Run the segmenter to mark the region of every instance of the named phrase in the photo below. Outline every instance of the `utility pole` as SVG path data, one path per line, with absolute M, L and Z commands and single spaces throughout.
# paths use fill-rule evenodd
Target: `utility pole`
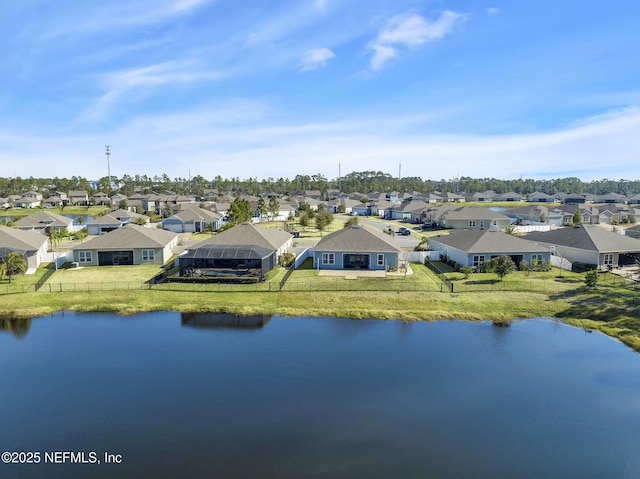
M 108 192 L 110 193 L 112 187 L 110 169 L 110 147 L 108 144 L 106 147 L 106 152 L 108 168 Z

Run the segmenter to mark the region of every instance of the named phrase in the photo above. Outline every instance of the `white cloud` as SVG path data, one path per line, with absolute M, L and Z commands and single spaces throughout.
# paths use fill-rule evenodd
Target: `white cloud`
M 217 80 L 224 76 L 220 73 L 190 70 L 190 64 L 186 62 L 167 62 L 135 69 L 110 73 L 103 78 L 103 83 L 107 91 L 98 98 L 81 116 L 80 120 L 98 120 L 104 117 L 122 97 L 131 91 L 143 88 L 145 94 L 151 94 L 155 88 L 172 83 L 188 83 Z
M 444 11 L 436 21 L 430 23 L 423 17 L 417 14 L 404 14 L 391 18 L 373 41 L 368 46 L 374 53 L 371 62 L 371 69 L 376 70 L 380 69 L 387 60 L 398 55 L 398 48 L 416 47 L 441 38 L 451 32 L 457 23 L 464 19 L 464 15 L 449 11 Z
M 377 170 L 392 173 L 401 162 L 403 174 L 428 179 L 449 178 L 459 173 L 464 176 L 506 178 L 545 178 L 576 176 L 586 181 L 604 178 L 637 178 L 636 161 L 640 154 L 637 132 L 640 128 L 640 108 L 631 108 L 586 119 L 559 130 L 546 132 L 498 135 L 450 134 L 423 134 L 438 122 L 438 116 L 414 117 L 387 115 L 356 117 L 334 122 L 293 124 L 279 123 L 264 104 L 244 101 L 235 101 L 217 108 L 211 105 L 175 114 L 138 117 L 111 130 L 79 135 L 68 135 L 63 131 L 39 131 L 24 135 L 0 132 L 0 155 L 8 166 L 7 175 L 29 176 L 37 172 L 39 176 L 83 176 L 89 178 L 104 176 L 104 144 L 111 144 L 113 152 L 111 164 L 114 174 L 167 174 L 172 177 L 185 176 L 188 170 L 206 177 L 293 177 L 297 174 L 323 173 L 330 178 L 337 177 L 337 164 L 341 163 L 343 172 Z
M 487 13 L 490 15 L 496 15 L 502 11 L 498 8 L 493 7 L 489 7 L 488 9 L 487 7 Z
M 335 55 L 330 49 L 326 48 L 320 48 L 314 49 L 307 50 L 303 56 L 301 64 L 301 71 L 314 70 L 318 68 L 326 66 L 327 61 L 335 57 Z

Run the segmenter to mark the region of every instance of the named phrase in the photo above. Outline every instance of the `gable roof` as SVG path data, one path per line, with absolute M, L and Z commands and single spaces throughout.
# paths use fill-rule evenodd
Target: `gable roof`
M 463 206 L 446 212 L 444 216 L 445 216 L 447 220 L 452 219 L 456 220 L 479 219 L 509 219 L 506 215 L 489 209 L 489 208 L 478 206 Z
M 92 250 L 90 249 L 101 250 L 130 248 L 163 248 L 176 239 L 179 234 L 156 228 L 149 228 L 133 224 L 127 224 L 127 225 L 92 239 L 80 245 L 75 246 L 73 249 Z
M 334 232 L 322 238 L 313 249 L 319 251 L 352 252 L 364 252 L 368 251 L 381 252 L 400 252 L 400 249 L 393 237 L 380 231 L 363 227 L 364 226 L 355 225 Z
M 495 253 L 493 254 L 526 252 L 541 253 L 548 252 L 550 248 L 538 244 L 534 242 L 499 231 L 488 229 L 486 230 L 453 230 L 447 235 L 438 236 L 430 238 L 430 241 L 437 242 L 468 253 Z
M 259 226 L 246 222 L 234 226 L 211 237 L 194 246 L 196 248 L 207 245 L 219 244 L 230 245 L 254 245 L 273 250 L 278 250 L 293 238 L 291 234 L 282 230 Z
M 32 251 L 37 250 L 42 247 L 42 245 L 46 243 L 48 239 L 47 237 L 39 233 L 31 231 L 26 231 L 0 225 L 0 247 L 23 251 Z
M 528 239 L 548 244 L 557 245 L 592 251 L 596 251 L 601 253 L 614 252 L 640 252 L 640 240 L 608 231 L 595 225 L 587 225 L 581 224 L 576 226 L 558 229 L 547 232 L 534 232 L 528 233 L 525 237 Z
M 23 228 L 33 228 L 38 227 L 42 228 L 47 226 L 62 227 L 67 227 L 71 225 L 74 220 L 52 212 L 42 211 L 24 217 L 17 221 L 16 222 L 16 226 Z

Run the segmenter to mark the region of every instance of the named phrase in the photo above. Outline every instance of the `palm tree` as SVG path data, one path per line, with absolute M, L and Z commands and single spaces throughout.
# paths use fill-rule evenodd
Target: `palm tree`
M 20 273 L 23 274 L 27 271 L 27 264 L 23 257 L 19 253 L 15 252 L 10 252 L 2 261 L 2 267 L 3 274 L 7 275 L 11 284 L 13 275 Z

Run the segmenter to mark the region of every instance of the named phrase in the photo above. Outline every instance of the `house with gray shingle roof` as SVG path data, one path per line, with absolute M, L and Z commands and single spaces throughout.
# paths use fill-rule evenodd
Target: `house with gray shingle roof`
M 545 193 L 537 191 L 528 195 L 526 199 L 527 202 L 540 203 L 553 203 L 555 200 L 554 196 L 549 195 Z
M 32 274 L 39 266 L 44 259 L 44 257 L 47 252 L 47 244 L 48 238 L 41 234 L 31 231 L 25 231 L 10 227 L 0 225 L 0 260 L 12 252 L 18 252 L 25 260 L 27 264 L 27 274 Z
M 216 230 L 222 225 L 222 217 L 218 214 L 195 205 L 188 207 L 184 207 L 177 213 L 162 221 L 162 229 L 178 233 L 189 232 L 189 233 L 200 232 L 208 230 Z
M 59 233 L 66 229 L 70 231 L 72 227 L 73 220 L 64 216 L 54 213 L 46 211 L 41 211 L 31 215 L 25 216 L 16 221 L 16 227 L 22 230 L 32 230 L 37 232 L 46 233 L 53 231 Z
M 94 238 L 73 248 L 74 261 L 83 266 L 138 265 L 143 264 L 165 264 L 171 257 L 178 242 L 178 234 L 156 228 L 150 228 L 133 224 L 129 224 L 100 236 Z
M 496 226 L 501 229 L 505 228 L 511 224 L 511 219 L 507 216 L 499 212 L 493 211 L 489 208 L 476 206 L 466 206 L 447 211 L 440 217 L 440 226 L 444 228 L 463 229 L 477 229 L 488 228 L 491 226 Z
M 479 230 L 455 230 L 447 234 L 429 238 L 429 246 L 432 251 L 438 251 L 441 256 L 453 261 L 462 266 L 469 266 L 477 268 L 481 268 L 484 263 L 492 258 L 505 255 L 511 257 L 517 266 L 523 259 L 530 264 L 550 262 L 550 249 L 546 246 L 492 229 Z
M 101 235 L 122 227 L 123 226 L 132 222 L 136 222 L 141 219 L 148 223 L 149 221 L 149 217 L 145 215 L 130 212 L 126 210 L 119 209 L 95 219 L 86 225 L 86 227 L 89 235 Z
M 385 270 L 389 268 L 394 268 L 398 267 L 400 249 L 393 237 L 378 230 L 370 229 L 359 225 L 355 225 L 334 232 L 322 238 L 313 249 L 314 261 L 314 267 L 321 269 L 332 269 L 337 270 L 352 269 Z
M 571 262 L 576 262 L 594 265 L 601 269 L 633 264 L 640 258 L 640 240 L 605 230 L 604 228 L 593 225 L 580 224 L 573 227 L 562 228 L 546 232 L 532 232 L 525 235 L 526 239 L 548 246 L 554 255 L 562 257 Z
M 234 226 L 215 235 L 197 244 L 189 250 L 198 248 L 202 246 L 217 244 L 224 245 L 234 245 L 251 246 L 253 245 L 276 251 L 278 256 L 287 252 L 292 247 L 293 241 L 293 235 L 280 229 L 270 228 L 257 225 L 247 222 Z

